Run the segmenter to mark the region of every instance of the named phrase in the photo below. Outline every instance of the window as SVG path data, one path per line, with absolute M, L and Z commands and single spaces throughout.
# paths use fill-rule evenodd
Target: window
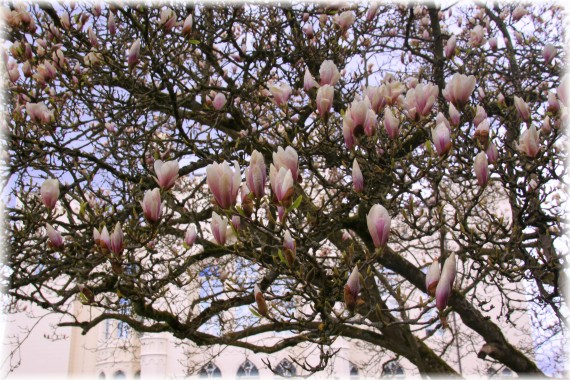
M 253 363 L 248 360 L 246 360 L 239 368 L 237 372 L 237 377 L 240 378 L 259 378 L 259 372 L 257 368 Z
M 350 379 L 353 380 L 358 379 L 359 377 L 359 371 L 357 367 L 351 362 L 349 362 L 350 374 Z
M 286 359 L 283 359 L 276 368 L 275 372 L 280 376 L 285 377 L 292 377 L 296 376 L 296 369 L 290 361 Z
M 403 369 L 400 364 L 394 361 L 390 361 L 383 366 L 382 377 L 398 377 L 402 378 L 404 377 L 404 373 Z
M 128 339 L 130 331 L 129 327 L 127 323 L 123 321 L 118 321 L 117 328 L 117 338 L 122 339 Z M 119 313 L 125 315 L 130 315 L 131 313 L 130 300 L 120 298 L 119 302 L 120 306 Z
M 218 378 L 222 377 L 220 369 L 212 362 L 210 362 L 207 364 L 200 370 L 199 375 L 200 378 L 207 378 L 209 379 L 214 378 Z
M 113 376 L 114 379 L 126 379 L 125 373 L 123 371 L 119 370 L 120 371 L 116 371 Z
M 104 372 L 101 372 L 98 377 L 100 379 L 105 379 L 105 375 Z

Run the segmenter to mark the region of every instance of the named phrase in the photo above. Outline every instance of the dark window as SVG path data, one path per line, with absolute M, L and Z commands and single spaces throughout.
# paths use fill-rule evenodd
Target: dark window
M 125 373 L 119 370 L 120 371 L 115 372 L 113 376 L 114 379 L 124 379 L 126 378 Z
M 360 378 L 359 377 L 359 371 L 357 367 L 352 363 L 350 361 L 349 365 L 350 371 L 350 376 L 351 380 Z
M 404 372 L 402 367 L 396 362 L 393 361 L 389 362 L 383 366 L 382 376 L 385 377 L 402 377 L 404 376 Z
M 259 378 L 259 372 L 257 368 L 253 363 L 248 360 L 246 360 L 239 368 L 237 372 L 237 377 L 240 378 Z
M 212 362 L 210 362 L 204 366 L 199 373 L 199 377 L 202 378 L 209 378 L 207 379 L 213 378 L 217 378 L 222 377 L 220 369 Z
M 292 377 L 296 376 L 296 369 L 291 362 L 286 359 L 283 359 L 276 368 L 276 374 L 283 377 Z

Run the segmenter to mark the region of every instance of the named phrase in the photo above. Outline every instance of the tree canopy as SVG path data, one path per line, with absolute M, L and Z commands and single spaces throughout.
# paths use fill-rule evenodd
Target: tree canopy
M 335 352 L 327 348 L 340 336 L 408 360 L 421 373 L 457 374 L 458 369 L 447 351 L 453 339 L 474 342 L 463 349 L 476 352 L 481 361 L 503 365 L 518 373 L 543 374 L 530 342 L 512 342 L 504 327 L 529 331 L 515 316 L 532 312 L 549 314 L 536 328 L 544 342 L 565 335 L 568 315 L 564 298 L 568 241 L 564 234 L 565 121 L 567 110 L 562 8 L 549 3 L 527 5 L 476 2 L 437 6 L 433 4 L 325 4 L 313 3 L 258 5 L 168 4 L 152 7 L 142 4 L 12 4 L 2 9 L 5 49 L 2 53 L 5 119 L 2 129 L 5 257 L 1 276 L 9 300 L 3 305 L 8 313 L 23 301 L 66 315 L 65 324 L 87 331 L 107 319 L 121 319 L 137 332 L 167 332 L 201 346 L 223 344 L 269 353 L 311 341 L 324 349 L 320 365 L 297 362 L 308 370 L 319 370 Z M 69 305 L 77 299 L 101 312 L 90 320 L 78 319 Z M 264 333 L 285 331 L 274 345 L 248 339 Z M 129 315 L 121 312 L 125 301 L 131 306 Z

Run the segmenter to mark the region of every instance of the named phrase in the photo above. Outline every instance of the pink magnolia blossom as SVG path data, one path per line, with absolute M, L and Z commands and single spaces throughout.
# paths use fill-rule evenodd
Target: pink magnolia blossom
M 339 26 L 341 30 L 347 30 L 354 22 L 356 18 L 354 12 L 350 11 L 346 11 L 341 13 L 334 16 L 333 17 L 333 22 Z
M 154 188 L 156 189 L 146 191 L 143 200 L 141 204 L 145 218 L 151 223 L 157 223 L 160 219 L 162 212 L 162 206 L 160 192 L 160 188 Z
M 257 283 L 254 287 L 254 298 L 256 302 L 257 306 L 257 310 L 259 314 L 263 316 L 267 316 L 268 314 L 268 307 L 265 299 Z
M 451 294 L 456 273 L 456 260 L 455 255 L 453 252 L 445 261 L 441 274 L 440 278 L 435 291 L 436 302 L 436 306 L 441 312 L 446 308 L 449 298 Z
M 396 139 L 399 133 L 399 119 L 394 116 L 390 108 L 388 107 L 387 107 L 384 114 L 384 126 L 388 135 L 391 139 Z
M 358 193 L 362 192 L 364 188 L 364 180 L 363 175 L 359 166 L 358 162 L 355 158 L 353 162 L 352 172 L 352 176 L 354 191 Z
M 352 123 L 351 119 L 347 118 L 345 113 L 345 117 L 343 119 L 343 135 L 345 143 L 348 149 L 350 150 L 354 147 L 355 143 L 355 140 L 352 132 L 352 128 L 351 127 Z
M 166 31 L 170 30 L 175 26 L 177 19 L 175 12 L 172 9 L 168 8 L 163 8 L 160 13 L 160 16 L 159 25 L 163 26 Z
M 241 217 L 238 215 L 233 215 L 231 221 L 231 223 L 235 231 L 239 231 L 241 227 Z
M 452 143 L 451 145 L 450 131 L 448 127 L 443 123 L 439 123 L 436 128 L 432 129 L 432 137 L 433 143 L 439 156 L 442 156 L 450 150 Z
M 277 152 L 273 152 L 273 163 L 278 171 L 282 167 L 290 169 L 293 181 L 297 182 L 300 176 L 298 162 L 298 155 L 295 149 L 289 146 L 284 149 L 279 146 Z
M 347 283 L 344 288 L 344 298 L 345 304 L 348 310 L 353 311 L 356 306 L 357 302 L 358 294 L 360 292 L 361 288 L 359 276 L 359 271 L 357 265 L 355 265 L 348 279 Z
M 390 81 L 381 86 L 381 90 L 383 87 L 383 94 L 387 105 L 392 106 L 397 104 L 401 95 L 405 90 L 404 84 L 398 81 Z
M 492 164 L 496 162 L 498 158 L 498 150 L 496 146 L 492 141 L 487 148 L 486 153 L 488 159 L 488 163 L 490 163 Z
M 474 169 L 477 180 L 479 186 L 485 186 L 488 181 L 490 173 L 488 165 L 488 160 L 485 152 L 481 151 L 475 158 L 474 163 Z
M 307 93 L 311 88 L 318 87 L 319 87 L 319 85 L 311 74 L 308 68 L 305 69 L 304 78 L 304 89 Z M 317 102 L 318 104 L 318 99 Z
M 162 190 L 168 190 L 174 186 L 175 182 L 178 177 L 179 167 L 178 161 L 174 160 L 174 161 L 163 162 L 162 160 L 156 160 L 154 163 L 154 169 L 157 176 L 156 181 Z
M 60 17 L 60 22 L 62 26 L 65 30 L 69 30 L 71 26 L 69 15 L 65 10 Z
M 214 98 L 212 103 L 215 110 L 221 110 L 225 105 L 227 101 L 225 95 L 222 93 L 217 93 Z
M 294 187 L 293 189 L 294 182 L 292 177 L 291 170 L 285 167 L 281 167 L 278 169 L 271 163 L 269 176 L 270 178 L 270 184 L 274 195 L 278 203 L 285 205 L 288 205 L 294 192 Z
M 124 247 L 124 241 L 123 243 L 124 237 L 120 222 L 117 222 L 114 229 L 113 233 L 110 236 L 110 249 L 113 254 L 117 257 L 120 257 Z
M 514 103 L 519 115 L 522 120 L 526 122 L 530 121 L 530 109 L 528 105 L 523 99 L 518 97 L 519 96 L 514 96 Z
M 524 42 L 524 37 L 522 33 L 515 31 L 514 33 L 517 44 L 522 45 Z
M 306 38 L 312 39 L 314 36 L 314 32 L 313 28 L 311 24 L 305 24 L 302 29 L 305 34 L 308 37 Z
M 439 282 L 441 273 L 440 272 L 439 263 L 436 259 L 430 266 L 426 275 L 426 290 L 429 296 L 434 297 L 436 292 L 436 288 Z
M 391 218 L 386 209 L 382 206 L 378 204 L 375 204 L 368 213 L 367 218 L 367 224 L 369 232 L 373 240 L 374 244 L 376 248 L 383 246 L 387 243 L 390 232 Z
M 289 266 L 292 267 L 295 261 L 296 257 L 296 244 L 295 240 L 291 237 L 291 235 L 288 230 L 286 230 L 284 235 L 283 244 L 283 254 Z
M 438 86 L 430 84 L 418 84 L 414 89 L 410 89 L 407 93 L 404 102 L 408 117 L 414 120 L 418 120 L 430 113 L 438 95 Z
M 192 30 L 193 24 L 193 18 L 192 14 L 191 14 L 187 16 L 183 24 L 182 29 L 182 34 L 186 36 L 190 36 Z
M 529 13 L 526 9 L 521 6 L 517 6 L 513 11 L 511 16 L 513 21 L 518 21 L 527 14 Z
M 191 225 L 187 230 L 185 234 L 184 240 L 184 244 L 189 248 L 193 246 L 196 240 L 197 236 L 196 229 L 194 225 Z
M 220 245 L 225 245 L 227 236 L 227 229 L 228 223 L 227 219 L 219 215 L 214 211 L 212 214 L 211 227 L 211 231 L 213 235 L 216 242 Z
M 551 125 L 550 118 L 549 116 L 545 116 L 541 128 L 541 133 L 547 135 L 551 133 Z
M 383 109 L 386 104 L 386 100 L 383 93 L 385 90 L 385 85 L 384 88 L 380 87 L 372 86 L 368 86 L 365 90 L 365 95 L 369 100 L 371 104 L 371 108 L 374 112 L 379 113 Z
M 108 30 L 111 35 L 115 35 L 116 33 L 116 24 L 113 12 L 109 12 L 108 18 L 108 22 L 107 24 Z
M 460 114 L 456 108 L 453 104 L 454 103 L 449 103 L 449 120 L 451 125 L 456 127 L 457 126 L 460 124 Z
M 550 91 L 549 90 L 547 98 L 548 100 L 547 110 L 548 112 L 557 113 L 560 109 L 560 104 L 556 96 L 557 95 Z
M 481 144 L 484 145 L 486 144 L 489 138 L 490 124 L 487 118 L 477 125 L 477 127 L 474 133 L 474 138 L 478 139 Z
M 366 113 L 366 117 L 363 125 L 365 134 L 370 137 L 373 136 L 376 130 L 378 122 L 376 113 L 371 109 L 369 108 Z
M 26 105 L 26 110 L 32 122 L 37 122 L 41 124 L 47 124 L 55 120 L 54 114 L 54 110 L 48 110 L 47 106 L 43 102 L 39 103 L 35 103 L 28 102 Z
M 279 85 L 275 85 L 269 86 L 269 90 L 272 95 L 275 103 L 279 106 L 286 104 L 291 94 L 292 90 L 288 84 L 284 83 L 280 83 Z
M 60 194 L 59 185 L 59 181 L 56 179 L 46 179 L 43 183 L 40 190 L 41 199 L 45 206 L 49 209 L 53 209 L 57 202 Z
M 486 30 L 481 25 L 477 25 L 470 31 L 470 35 L 469 44 L 473 47 L 477 47 L 481 46 L 486 42 L 485 37 Z
M 366 15 L 366 21 L 368 22 L 372 21 L 375 17 L 377 13 L 379 6 L 379 4 L 377 3 L 372 3 L 369 8 Z
M 459 108 L 462 108 L 468 101 L 475 88 L 475 77 L 471 75 L 472 76 L 466 76 L 462 74 L 458 74 L 456 73 L 448 83 L 443 91 L 443 96 L 454 105 Z
M 140 38 L 134 41 L 129 50 L 128 55 L 128 64 L 129 70 L 132 70 L 136 65 L 139 61 L 141 43 Z
M 99 244 L 102 249 L 106 252 L 110 250 L 111 244 L 111 240 L 110 235 L 106 227 L 107 226 L 104 226 L 101 231 L 100 235 L 99 236 Z M 95 231 L 94 233 L 94 238 L 95 236 Z
M 333 86 L 337 83 L 340 78 L 340 74 L 338 69 L 334 62 L 330 60 L 326 60 L 322 62 L 319 71 L 320 85 L 329 85 Z
M 48 245 L 49 245 L 55 249 L 60 249 L 64 244 L 63 239 L 60 233 L 56 230 L 48 223 L 46 223 L 46 227 L 48 239 Z
M 529 157 L 532 158 L 536 157 L 540 151 L 540 147 L 539 134 L 537 128 L 531 125 L 520 137 L 518 143 L 516 147 L 519 152 L 524 154 Z
M 208 165 L 206 169 L 207 177 L 207 183 L 218 205 L 223 209 L 228 209 L 236 204 L 237 200 L 237 194 L 239 190 L 241 182 L 241 176 L 238 162 L 234 160 L 234 169 L 232 170 L 226 160 L 221 164 L 215 163 Z
M 331 108 L 333 104 L 334 94 L 334 87 L 330 85 L 324 85 L 318 89 L 316 98 L 317 108 L 319 115 L 323 118 L 329 113 Z
M 88 29 L 88 38 L 90 42 L 91 45 L 96 48 L 98 45 L 98 40 L 96 35 L 91 26 L 89 26 Z
M 240 190 L 241 207 L 245 215 L 249 217 L 253 212 L 253 201 L 251 196 L 250 195 L 250 191 L 246 183 L 242 183 Z M 245 174 L 247 179 L 247 168 Z
M 444 50 L 446 58 L 450 59 L 454 56 L 456 47 L 457 39 L 458 38 L 454 35 L 450 38 L 449 38 L 447 42 Z
M 263 156 L 263 155 L 256 150 L 255 149 L 252 153 L 250 160 L 250 166 L 246 169 L 245 176 L 247 185 L 250 190 L 254 195 L 256 199 L 260 199 L 264 196 L 265 190 L 265 186 L 267 175 L 267 171 Z
M 490 47 L 493 51 L 497 51 L 498 45 L 498 41 L 496 37 L 491 37 L 488 41 Z
M 543 53 L 543 57 L 544 59 L 546 64 L 549 65 L 556 55 L 557 54 L 557 50 L 555 46 L 551 44 L 547 44 L 544 48 Z
M 474 125 L 478 125 L 484 120 L 487 118 L 487 114 L 485 110 L 482 106 L 478 105 L 477 106 L 476 113 L 474 118 L 473 121 Z

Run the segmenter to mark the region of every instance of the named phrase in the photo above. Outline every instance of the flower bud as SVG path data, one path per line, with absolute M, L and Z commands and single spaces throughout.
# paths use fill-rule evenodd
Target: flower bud
M 283 243 L 283 254 L 290 268 L 291 267 L 292 267 L 295 261 L 296 257 L 296 243 L 294 239 L 290 235 L 289 231 L 285 231 Z
M 184 244 L 189 248 L 193 246 L 196 240 L 197 236 L 196 229 L 194 225 L 191 225 L 187 230 L 185 234 L 184 240 Z
M 433 106 L 438 95 L 438 86 L 430 84 L 418 84 L 415 88 L 408 90 L 404 101 L 408 116 L 411 120 L 418 120 L 430 113 Z
M 336 65 L 330 60 L 326 60 L 322 62 L 319 71 L 320 81 L 320 85 L 329 85 L 333 86 L 337 83 L 340 78 L 340 74 Z
M 466 75 L 456 73 L 448 83 L 443 91 L 443 96 L 457 107 L 462 108 L 468 101 L 475 88 L 475 78 L 473 75 L 469 76 L 464 76 Z
M 264 196 L 265 190 L 265 185 L 267 176 L 266 171 L 266 167 L 263 156 L 262 154 L 255 150 L 252 153 L 250 160 L 250 164 L 245 173 L 246 181 L 247 185 L 250 190 L 254 195 L 256 199 L 260 199 Z
M 435 297 L 436 289 L 440 279 L 440 273 L 439 264 L 436 259 L 429 268 L 426 277 L 426 289 L 429 296 Z
M 217 93 L 213 100 L 212 104 L 215 110 L 221 110 L 225 105 L 227 101 L 225 95 L 222 93 Z
M 443 123 L 441 123 L 436 126 L 436 128 L 432 129 L 432 137 L 433 143 L 439 156 L 446 154 L 450 150 L 451 146 L 450 131 L 448 127 Z
M 56 230 L 48 223 L 46 223 L 46 227 L 48 238 L 48 245 L 54 249 L 58 249 L 62 248 L 64 244 L 63 239 L 60 233 Z
M 346 307 L 349 311 L 353 312 L 356 306 L 357 302 L 358 294 L 361 288 L 359 276 L 359 271 L 357 265 L 355 265 L 348 279 L 347 283 L 344 288 L 344 298 Z
M 276 86 L 275 85 L 269 86 L 269 90 L 273 96 L 274 101 L 276 105 L 280 106 L 286 104 L 290 95 L 292 91 L 291 87 L 287 84 L 286 83 L 282 83 Z
M 488 163 L 490 163 L 492 164 L 496 162 L 498 158 L 498 150 L 496 146 L 493 142 L 491 142 L 488 147 L 486 151 L 486 154 L 488 159 Z
M 485 152 L 481 151 L 476 157 L 474 161 L 474 169 L 479 186 L 485 186 L 488 181 L 490 172 L 489 173 L 488 161 Z
M 522 120 L 526 122 L 530 121 L 530 109 L 528 105 L 523 99 L 516 96 L 514 96 L 514 103 L 519 115 Z
M 371 209 L 367 217 L 367 225 L 375 246 L 377 248 L 383 246 L 387 243 L 390 232 L 391 218 L 386 209 L 382 206 L 376 203 Z
M 540 144 L 538 131 L 535 126 L 531 126 L 520 136 L 519 141 L 516 147 L 519 152 L 524 154 L 529 157 L 532 158 L 536 157 L 540 151 Z
M 455 255 L 453 252 L 445 261 L 441 274 L 440 278 L 435 291 L 436 302 L 436 306 L 441 312 L 446 308 L 449 298 L 451 294 L 456 273 L 456 262 Z
M 60 194 L 59 185 L 59 181 L 56 179 L 46 179 L 41 186 L 40 193 L 42 201 L 46 207 L 50 210 L 54 208 L 58 200 Z
M 160 192 L 160 188 L 154 188 L 156 189 L 146 191 L 143 200 L 141 204 L 145 218 L 151 223 L 157 223 L 160 219 L 162 211 L 162 206 Z
M 227 236 L 227 228 L 228 222 L 226 218 L 220 217 L 215 211 L 212 213 L 211 230 L 213 235 L 216 242 L 220 245 L 225 245 Z
M 140 42 L 141 44 L 140 38 L 134 41 L 128 53 L 128 64 L 129 70 L 132 70 L 136 65 L 139 61 L 140 53 Z
M 263 316 L 267 316 L 268 312 L 268 307 L 264 297 L 258 285 L 256 284 L 254 288 L 254 298 L 257 304 L 257 310 L 259 314 Z
M 182 34 L 185 36 L 190 36 L 192 30 L 193 22 L 193 17 L 191 13 L 190 15 L 188 15 L 183 24 L 182 30 Z
M 30 117 L 31 122 L 36 122 L 40 124 L 47 124 L 55 120 L 54 114 L 54 110 L 48 110 L 47 106 L 43 103 L 35 103 L 28 102 L 26 105 L 26 111 Z
M 333 23 L 337 24 L 340 28 L 342 30 L 347 30 L 354 22 L 356 17 L 353 11 L 346 11 L 341 13 L 334 16 L 333 17 Z
M 121 225 L 118 221 L 115 226 L 114 230 L 110 237 L 110 249 L 113 254 L 118 258 L 121 254 L 123 250 L 123 242 L 124 236 L 121 227 Z
M 297 182 L 300 176 L 298 162 L 298 155 L 295 149 L 289 146 L 284 149 L 282 147 L 278 147 L 278 151 L 273 153 L 273 163 L 278 171 L 282 167 L 290 169 L 292 175 L 293 181 Z
M 318 89 L 316 98 L 317 108 L 319 115 L 323 118 L 329 113 L 333 103 L 334 93 L 334 88 L 330 85 L 324 85 Z
M 450 38 L 449 38 L 447 42 L 444 51 L 445 49 L 445 55 L 447 59 L 451 59 L 454 56 L 456 47 L 456 41 L 457 39 L 455 35 L 454 35 Z
M 101 231 L 100 237 L 99 240 L 99 244 L 101 248 L 106 253 L 109 249 L 110 251 L 111 244 L 111 240 L 110 235 L 106 227 L 107 226 L 104 226 Z
M 278 170 L 276 168 L 272 163 L 270 169 L 270 183 L 272 190 L 277 202 L 285 206 L 289 205 L 294 191 L 293 187 L 294 183 L 290 169 L 282 167 Z
M 449 106 L 449 120 L 451 125 L 456 127 L 459 126 L 460 122 L 460 114 L 456 108 L 453 104 L 454 103 L 450 103 Z
M 307 93 L 311 88 L 315 87 L 318 87 L 319 85 L 311 74 L 308 68 L 306 68 L 304 76 L 304 89 Z M 317 98 L 317 103 L 319 102 Z
M 108 27 L 108 30 L 111 35 L 115 35 L 116 33 L 116 25 L 114 16 L 113 12 L 109 12 L 107 27 Z
M 476 114 L 473 120 L 474 125 L 478 126 L 481 122 L 487 118 L 487 114 L 483 107 L 482 107 L 479 105 L 477 105 Z
M 489 136 L 490 125 L 489 120 L 485 119 L 477 125 L 477 127 L 474 133 L 474 138 L 478 139 L 481 144 L 484 145 L 488 142 Z
M 223 209 L 228 209 L 236 204 L 237 200 L 237 194 L 239 190 L 241 182 L 241 176 L 238 162 L 234 160 L 234 167 L 233 171 L 225 160 L 221 165 L 216 163 L 208 165 L 206 169 L 207 177 L 207 183 L 219 207 Z
M 388 106 L 385 110 L 384 117 L 384 126 L 388 135 L 391 139 L 395 139 L 398 137 L 399 131 L 399 119 L 394 116 L 390 108 Z
M 354 158 L 352 170 L 352 175 L 354 191 L 358 193 L 362 192 L 364 188 L 364 179 L 357 160 L 355 159 Z
M 498 47 L 498 41 L 496 37 L 493 37 L 488 40 L 488 42 L 490 47 L 493 51 L 497 51 Z

